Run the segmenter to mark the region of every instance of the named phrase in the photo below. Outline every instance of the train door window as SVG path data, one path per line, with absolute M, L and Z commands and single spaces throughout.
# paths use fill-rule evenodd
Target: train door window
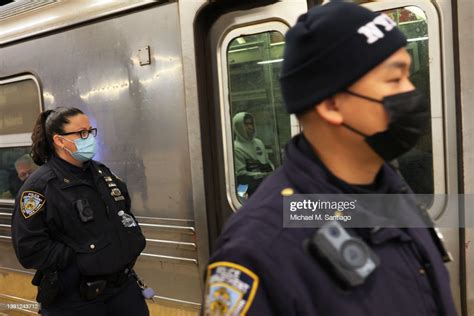
M 232 194 L 237 205 L 242 203 L 254 192 L 265 177 L 282 164 L 284 157 L 284 147 L 294 133 L 292 129 L 292 118 L 285 110 L 278 79 L 283 59 L 284 37 L 282 31 L 269 30 L 263 32 L 240 35 L 229 40 L 226 51 L 227 84 L 228 94 L 226 113 L 229 126 L 227 138 L 229 145 L 229 159 L 233 167 L 232 176 Z
M 37 167 L 33 162 L 29 155 L 31 142 L 31 134 L 35 121 L 41 110 L 41 102 L 38 83 L 34 77 L 29 75 L 26 75 L 8 79 L 0 80 L 0 199 L 13 199 L 24 181 Z
M 418 90 L 424 94 L 430 113 L 431 119 L 424 135 L 413 149 L 398 159 L 397 163 L 401 173 L 414 192 L 420 194 L 426 194 L 422 198 L 427 207 L 433 204 L 433 193 L 444 193 L 444 183 L 443 176 L 444 164 L 442 160 L 443 154 L 442 144 L 438 141 L 443 139 L 442 122 L 442 109 L 441 96 L 437 93 L 442 90 L 438 85 L 440 81 L 435 79 L 441 74 L 438 74 L 439 66 L 433 62 L 433 56 L 436 56 L 437 50 L 429 51 L 433 47 L 429 33 L 430 28 L 426 12 L 418 6 L 406 6 L 406 7 L 390 9 L 382 11 L 393 19 L 407 38 L 408 44 L 406 48 L 412 58 L 412 62 L 410 70 L 411 80 Z M 436 170 L 435 166 L 441 167 Z

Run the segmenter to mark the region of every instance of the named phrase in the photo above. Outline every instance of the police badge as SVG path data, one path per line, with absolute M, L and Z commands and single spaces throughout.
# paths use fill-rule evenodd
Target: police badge
M 34 191 L 24 191 L 21 196 L 20 201 L 20 208 L 21 212 L 25 219 L 29 218 L 40 210 L 44 204 L 46 200 L 44 196 L 41 194 Z
M 229 262 L 216 262 L 208 266 L 206 295 L 205 304 L 205 316 L 224 316 L 245 315 L 250 307 L 256 293 L 258 287 L 259 279 L 257 275 L 248 269 L 240 265 Z

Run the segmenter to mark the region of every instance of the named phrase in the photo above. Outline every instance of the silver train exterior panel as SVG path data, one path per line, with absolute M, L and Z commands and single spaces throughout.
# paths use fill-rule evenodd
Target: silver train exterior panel
M 147 246 L 139 260 L 137 268 L 148 282 L 156 287 L 159 296 L 195 303 L 200 302 L 199 261 L 193 210 L 190 155 L 188 145 L 186 107 L 184 95 L 182 52 L 179 31 L 178 3 L 170 3 L 111 19 L 82 25 L 68 30 L 1 48 L 0 78 L 21 72 L 33 74 L 39 81 L 44 98 L 42 107 L 46 110 L 59 106 L 76 106 L 93 118 L 92 125 L 99 127 L 98 142 L 99 150 L 96 159 L 102 161 L 118 175 L 126 180 L 133 202 L 133 211 L 140 221 L 147 238 Z M 11 248 L 7 246 L 3 256 L 2 266 L 20 268 L 16 262 Z M 150 46 L 150 65 L 141 66 L 138 58 L 139 50 Z

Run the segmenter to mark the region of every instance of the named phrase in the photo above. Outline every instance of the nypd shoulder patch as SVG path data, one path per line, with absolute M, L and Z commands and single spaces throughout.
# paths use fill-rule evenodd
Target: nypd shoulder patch
M 205 316 L 218 316 L 245 315 L 251 305 L 256 293 L 259 283 L 259 279 L 257 275 L 248 269 L 240 265 L 229 262 L 216 262 L 208 266 L 205 306 Z
M 20 201 L 20 209 L 22 214 L 25 218 L 26 219 L 37 213 L 42 207 L 46 201 L 45 197 L 41 194 L 37 192 L 33 191 L 24 191 L 21 196 Z

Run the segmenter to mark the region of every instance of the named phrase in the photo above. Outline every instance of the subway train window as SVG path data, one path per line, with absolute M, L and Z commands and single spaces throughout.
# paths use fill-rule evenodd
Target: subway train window
M 284 37 L 279 31 L 271 31 L 237 37 L 231 41 L 227 49 L 229 97 L 230 114 L 233 138 L 233 152 L 236 195 L 241 203 L 247 199 L 256 189 L 266 176 L 283 163 L 283 147 L 291 137 L 290 115 L 285 111 L 278 80 L 278 76 L 280 72 L 284 46 Z
M 429 42 L 427 19 L 425 13 L 420 8 L 413 6 L 385 11 L 398 25 L 407 37 L 408 41 L 407 49 L 412 58 L 411 71 L 411 80 L 416 87 L 424 94 L 429 109 L 431 108 L 430 103 L 430 69 L 428 40 Z M 398 159 L 399 170 L 414 192 L 421 194 L 434 194 L 432 130 L 430 121 L 425 133 L 415 148 L 410 151 Z
M 31 79 L 30 76 L 22 76 L 17 78 L 4 80 L 0 80 L 0 142 L 3 148 L 0 148 L 0 199 L 14 199 L 22 184 L 37 167 L 29 156 L 31 139 L 31 133 L 36 119 L 40 112 L 41 106 L 38 86 L 35 80 Z
M 7 135 L 27 133 L 31 133 L 32 128 L 40 112 L 40 103 L 38 86 L 34 80 L 29 79 L 25 80 L 3 83 L 0 82 L 0 135 Z

